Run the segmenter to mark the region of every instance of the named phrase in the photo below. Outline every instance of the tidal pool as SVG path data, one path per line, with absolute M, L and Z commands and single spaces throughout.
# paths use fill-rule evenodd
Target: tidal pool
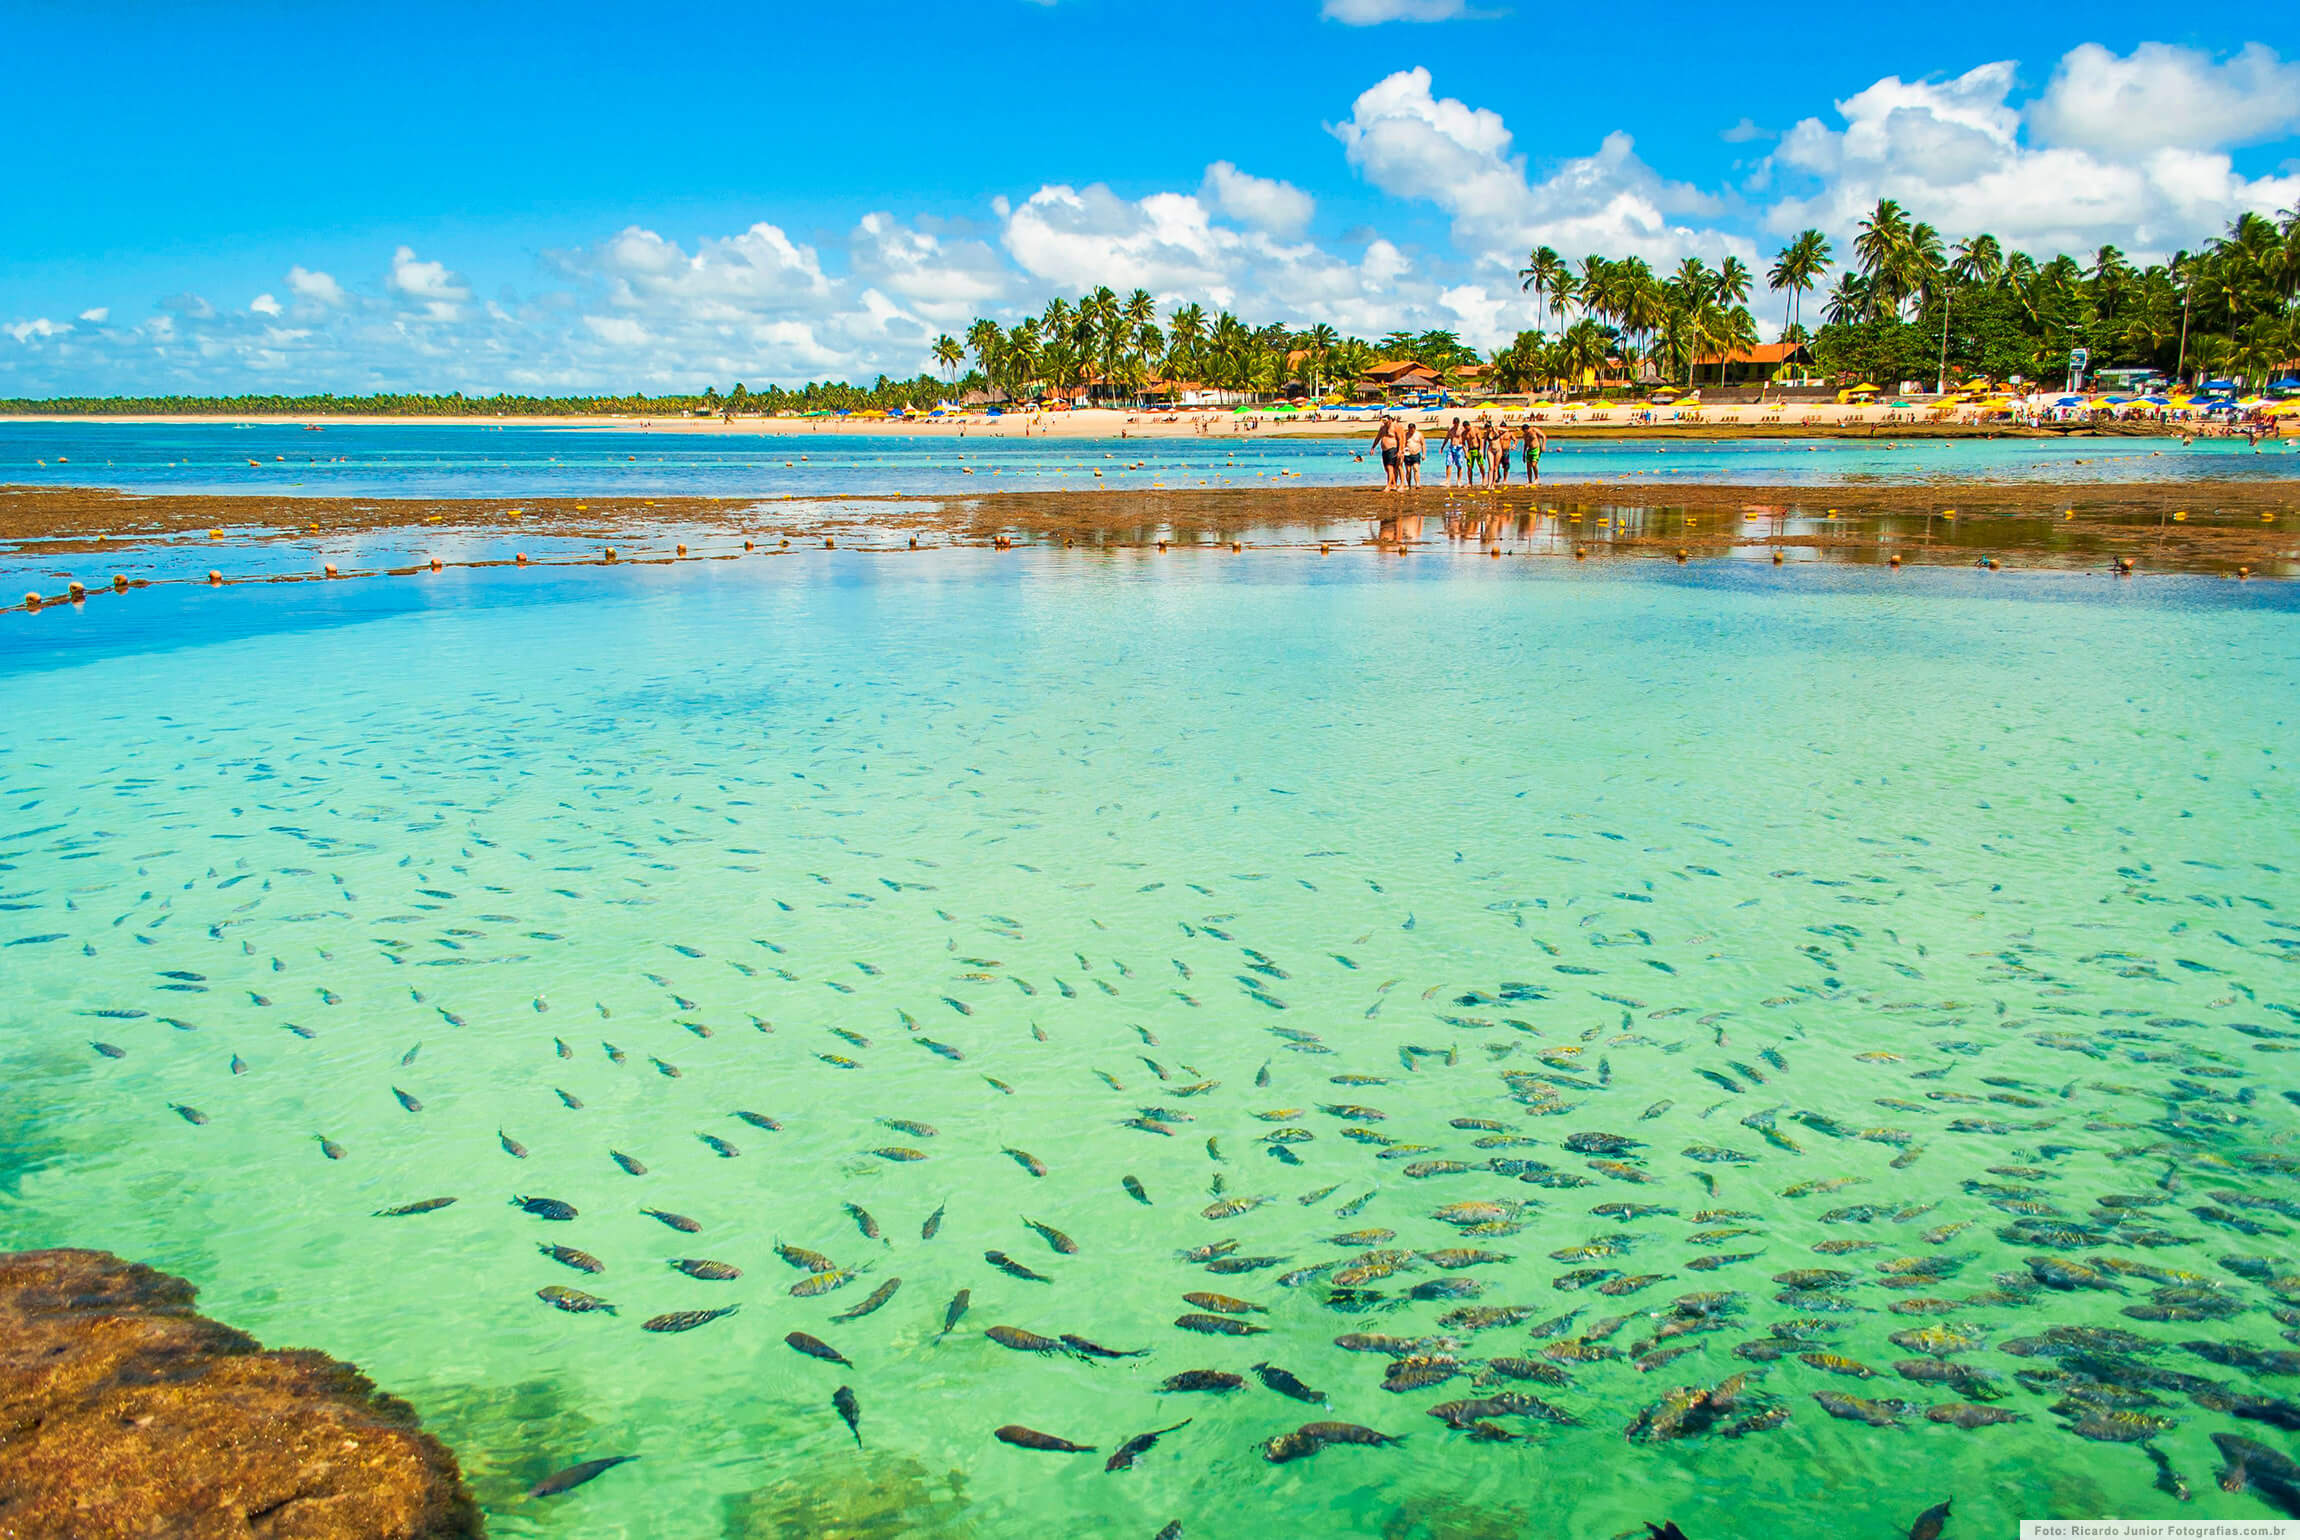
M 1920 1509 L 1953 1498 L 1952 1534 L 2003 1534 L 2019 1516 L 2267 1516 L 2261 1496 L 2216 1488 L 2213 1433 L 2287 1450 L 2293 1310 L 2300 928 L 2293 591 L 2197 579 L 1498 563 L 1436 551 L 1410 560 L 1160 562 L 1146 553 L 941 551 L 904 561 L 836 550 L 778 562 L 456 575 L 428 583 L 154 591 L 117 630 L 103 613 L 0 617 L 0 1247 L 98 1245 L 194 1279 L 217 1318 L 355 1361 L 457 1449 L 499 1535 L 1142 1535 L 1612 1536 L 1673 1517 L 1694 1540 L 1762 1531 L 1901 1536 Z M 1265 1441 L 1318 1420 L 1403 1438 L 1271 1463 Z M 1431 1407 L 1505 1392 L 1497 1440 L 1450 1429 Z M 548 1472 L 614 1453 L 640 1457 L 562 1496 L 524 1496 Z M 853 1279 L 811 1296 L 777 1247 L 824 1255 Z M 992 1325 L 1143 1356 L 1010 1349 Z M 1096 1449 L 1045 1453 L 994 1439 L 1010 1423 Z M 1925 1413 L 1955 1401 L 2020 1419 L 1966 1430 Z M 1122 1472 L 1103 1467 L 1128 1436 L 1184 1422 Z M 1231 1391 L 1160 1391 L 1192 1369 L 1242 1375 Z M 1262 1384 L 1260 1363 L 1324 1393 L 1309 1405 Z M 793 1351 L 792 1331 L 827 1341 L 852 1367 Z M 535 1218 L 513 1196 L 559 1199 L 575 1218 Z M 684 1332 L 642 1323 L 735 1307 Z M 555 1287 L 615 1310 L 553 1309 Z

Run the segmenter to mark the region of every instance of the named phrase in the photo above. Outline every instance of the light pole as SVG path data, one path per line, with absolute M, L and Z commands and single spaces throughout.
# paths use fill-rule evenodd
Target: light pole
M 2185 348 L 2188 331 L 2191 296 L 2184 288 L 2183 295 L 2183 319 L 2180 339 L 2178 360 L 2176 364 L 2175 383 L 2179 383 L 2185 368 Z
M 1942 288 L 1943 308 L 1943 324 L 1939 374 L 1936 387 L 1936 395 L 1946 395 L 1946 351 L 1948 343 L 1949 318 L 1951 291 L 1948 285 L 1944 284 Z

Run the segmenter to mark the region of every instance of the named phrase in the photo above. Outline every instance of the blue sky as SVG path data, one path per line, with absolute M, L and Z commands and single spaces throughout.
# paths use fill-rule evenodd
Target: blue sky
M 980 312 L 1008 317 L 1097 282 L 1359 332 L 1446 325 L 1487 346 L 1541 322 L 1509 276 L 1528 246 L 1766 262 L 1785 232 L 1814 223 L 1843 241 L 1861 207 L 1892 194 L 1954 238 L 1984 227 L 2038 252 L 2114 242 L 2139 255 L 2200 243 L 2241 210 L 2300 203 L 2300 67 L 2257 9 L 2003 7 L 1978 26 L 1945 7 L 1898 25 L 1732 7 L 1515 7 L 1442 0 L 1278 0 L 1222 5 L 952 0 L 934 6 L 855 3 L 824 7 L 130 5 L 108 9 L 0 2 L 0 45 L 14 62 L 0 121 L 16 154 L 0 245 L 0 394 L 187 390 L 680 388 L 918 370 L 930 338 Z

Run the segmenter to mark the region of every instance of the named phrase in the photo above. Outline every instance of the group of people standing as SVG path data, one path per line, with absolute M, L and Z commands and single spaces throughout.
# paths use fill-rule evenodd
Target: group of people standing
M 1485 417 L 1472 421 L 1457 415 L 1451 419 L 1442 441 L 1445 457 L 1443 485 L 1469 487 L 1506 485 L 1513 453 L 1521 454 L 1527 485 L 1538 484 L 1540 456 L 1546 448 L 1546 435 L 1529 422 L 1516 429 Z M 1386 490 L 1419 489 L 1427 442 L 1418 424 L 1384 415 L 1373 441 L 1384 466 Z

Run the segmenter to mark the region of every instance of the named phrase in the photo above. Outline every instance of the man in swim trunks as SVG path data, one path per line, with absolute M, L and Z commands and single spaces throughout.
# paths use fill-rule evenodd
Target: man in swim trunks
M 1426 451 L 1426 442 L 1418 425 L 1409 422 L 1405 425 L 1402 446 L 1403 485 L 1409 489 L 1417 489 L 1421 486 L 1420 475 Z
M 1513 437 L 1505 421 L 1493 427 L 1491 440 L 1495 485 L 1507 486 Z
M 1478 423 L 1465 426 L 1464 443 L 1466 461 L 1465 484 L 1473 486 L 1482 483 L 1485 478 L 1484 460 L 1486 441 L 1484 430 Z
M 1385 475 L 1385 490 L 1397 491 L 1400 483 L 1403 437 L 1395 420 L 1386 414 L 1380 420 L 1380 424 L 1374 439 L 1374 446 L 1380 453 Z
M 1522 427 L 1522 440 L 1527 484 L 1531 485 L 1539 483 L 1539 458 L 1546 448 L 1546 435 L 1536 428 L 1529 422 Z
M 1463 484 L 1467 485 L 1467 477 L 1464 446 L 1466 438 L 1466 429 L 1462 419 L 1457 415 L 1451 420 L 1444 438 L 1446 462 L 1444 486 L 1453 487 L 1457 475 L 1461 476 Z

